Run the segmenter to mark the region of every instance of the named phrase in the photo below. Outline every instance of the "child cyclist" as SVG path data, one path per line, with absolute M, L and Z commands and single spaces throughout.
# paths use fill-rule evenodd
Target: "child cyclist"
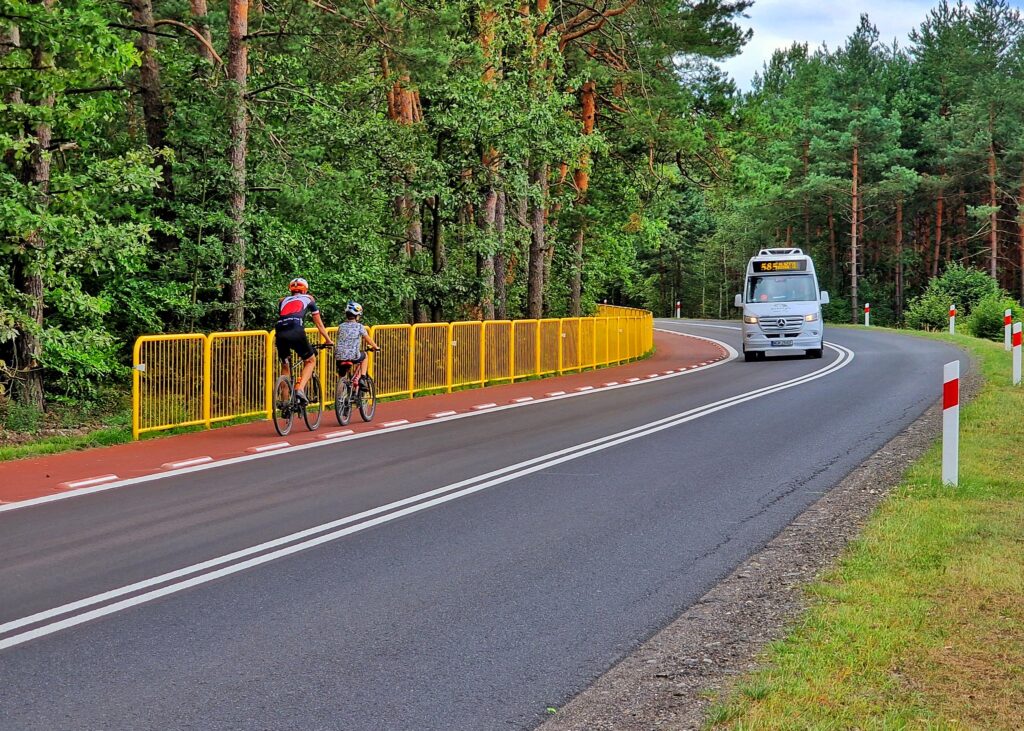
M 278 305 L 279 316 L 275 328 L 275 342 L 281 364 L 283 375 L 290 376 L 289 358 L 293 350 L 303 361 L 303 367 L 296 386 L 295 397 L 304 403 L 309 403 L 303 389 L 314 371 L 316 359 L 315 352 L 309 343 L 304 328 L 305 317 L 308 313 L 328 346 L 333 344 L 323 324 L 319 309 L 313 297 L 308 294 L 308 282 L 303 278 L 295 278 L 289 284 L 290 295 L 281 299 Z
M 379 347 L 370 336 L 369 332 L 360 320 L 363 313 L 363 307 L 357 302 L 349 301 L 345 309 L 345 320 L 339 324 L 336 339 L 335 357 L 337 362 L 337 371 L 340 376 L 344 377 L 352 366 L 352 381 L 358 388 L 362 371 L 362 364 L 366 357 L 361 347 L 365 340 L 368 350 L 377 351 Z

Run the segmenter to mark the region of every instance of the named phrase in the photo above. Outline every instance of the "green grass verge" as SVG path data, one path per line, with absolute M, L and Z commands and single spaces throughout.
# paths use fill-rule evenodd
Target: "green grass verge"
M 745 677 L 712 707 L 707 727 L 741 729 L 974 729 L 1021 728 L 1024 721 L 1024 450 L 1024 388 L 1010 386 L 1010 355 L 997 343 L 960 336 L 920 334 L 962 345 L 975 356 L 985 382 L 975 401 L 961 407 L 960 487 L 953 489 L 941 486 L 941 444 L 936 444 L 907 474 L 902 484 L 880 507 L 861 536 L 849 546 L 835 569 L 807 589 L 812 605 L 787 637 L 767 648 L 762 669 Z

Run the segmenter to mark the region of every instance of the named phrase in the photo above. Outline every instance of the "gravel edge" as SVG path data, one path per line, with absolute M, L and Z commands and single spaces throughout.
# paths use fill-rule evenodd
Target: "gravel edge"
M 781 638 L 808 605 L 803 587 L 832 566 L 850 540 L 857 536 L 874 510 L 900 482 L 906 470 L 941 436 L 941 403 L 936 403 L 904 431 L 896 436 L 793 521 L 779 535 L 725 578 L 679 617 L 614 666 L 539 727 L 537 731 L 646 731 L 650 729 L 701 729 L 714 695 L 741 675 L 758 667 L 758 656 L 769 642 Z M 982 380 L 974 363 L 961 380 L 961 401 L 968 402 L 980 391 Z

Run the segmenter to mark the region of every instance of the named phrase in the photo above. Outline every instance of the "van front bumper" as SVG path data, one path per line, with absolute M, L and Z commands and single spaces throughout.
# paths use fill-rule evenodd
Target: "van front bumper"
M 782 335 L 770 338 L 766 336 L 763 332 L 750 330 L 744 333 L 743 350 L 747 352 L 768 351 L 766 352 L 777 351 L 782 352 L 795 349 L 801 350 L 818 349 L 822 347 L 823 335 L 820 331 L 816 334 L 809 332 L 800 333 L 795 337 L 786 337 Z M 783 346 L 771 344 L 775 342 L 786 342 L 791 344 Z

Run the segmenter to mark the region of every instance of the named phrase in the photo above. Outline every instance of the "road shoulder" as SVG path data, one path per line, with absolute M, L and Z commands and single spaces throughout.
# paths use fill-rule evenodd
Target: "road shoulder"
M 742 564 L 679 617 L 622 660 L 540 726 L 539 731 L 647 730 L 653 728 L 700 729 L 715 695 L 737 677 L 757 667 L 759 655 L 770 641 L 780 639 L 806 606 L 803 587 L 829 568 L 892 488 L 898 485 L 906 469 L 934 443 L 942 428 L 941 404 L 934 404 L 923 416 L 894 438 L 790 524 L 760 551 Z M 976 366 L 962 381 L 964 402 L 978 394 L 982 382 Z

